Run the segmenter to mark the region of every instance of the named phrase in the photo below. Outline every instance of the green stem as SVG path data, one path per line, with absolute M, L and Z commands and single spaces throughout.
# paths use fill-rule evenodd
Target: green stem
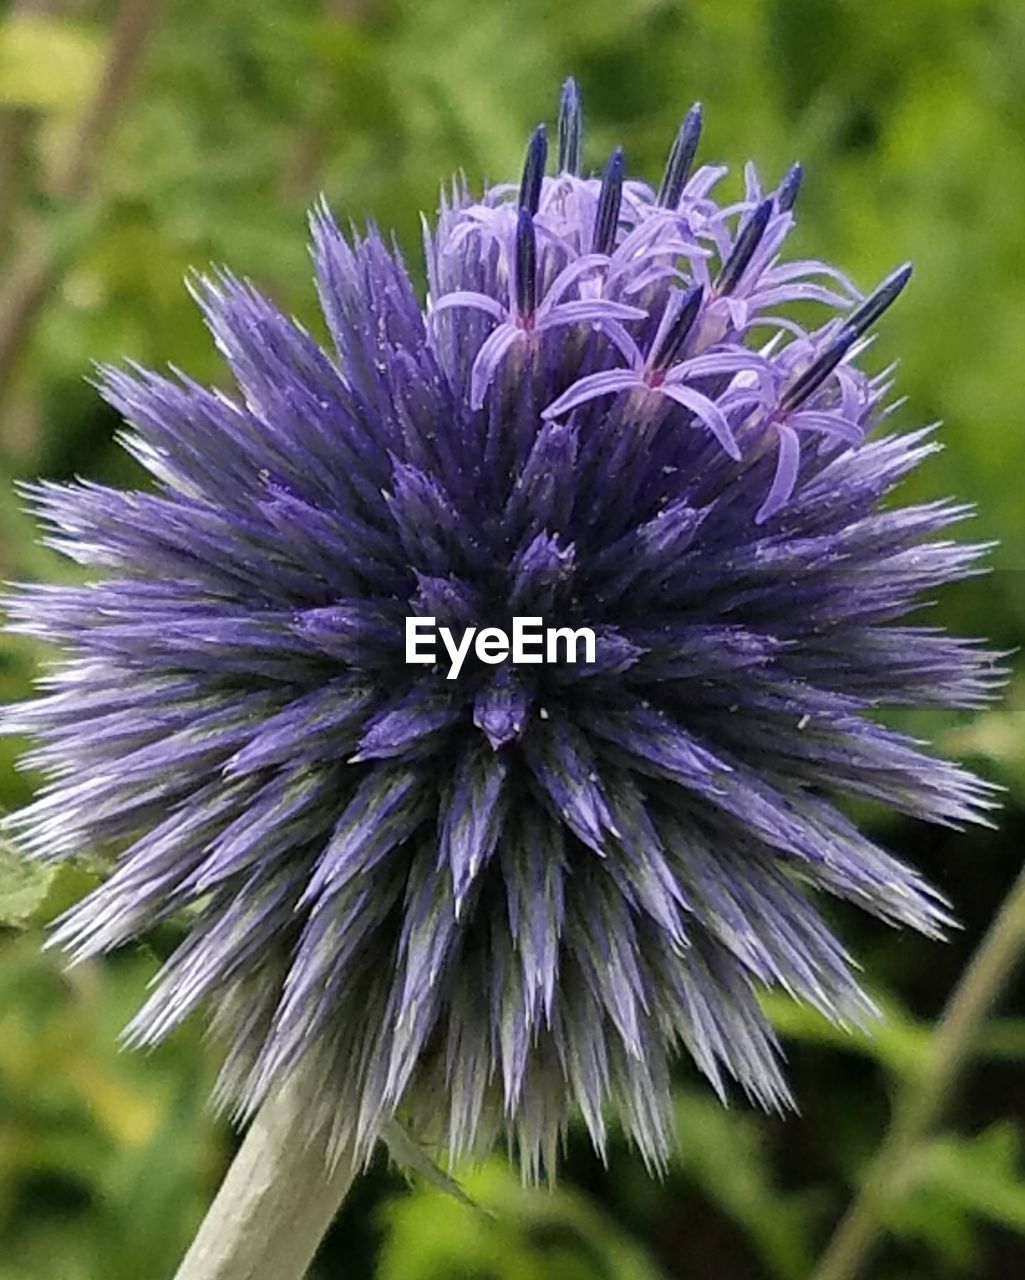
M 324 1129 L 311 1138 L 308 1119 L 314 1107 L 315 1083 L 301 1070 L 260 1108 L 174 1280 L 301 1280 L 359 1169 L 353 1159 L 345 1154 L 329 1167 L 328 1132 Z
M 922 1070 L 904 1085 L 896 1100 L 891 1124 L 858 1194 L 833 1235 L 811 1280 L 856 1280 L 884 1233 L 886 1213 L 899 1187 L 910 1158 L 944 1110 L 953 1087 L 969 1057 L 982 1024 L 1025 951 L 1025 874 L 1023 870 L 959 981 L 932 1036 Z
M 77 125 L 69 145 L 51 176 L 51 195 L 60 200 L 80 199 L 92 184 L 93 170 L 101 147 L 113 129 L 131 90 L 164 0 L 121 0 L 108 37 L 106 57 L 96 89 Z
M 49 178 L 49 194 L 61 204 L 79 209 L 94 201 L 94 164 L 125 103 L 150 38 L 163 0 L 121 0 L 107 43 L 106 58 L 95 93 L 86 108 L 69 145 Z M 22 245 L 6 271 L 0 298 L 0 401 L 7 391 L 23 351 L 32 336 L 37 318 L 54 291 L 65 268 L 60 244 L 50 233 L 49 220 L 40 216 L 24 228 Z

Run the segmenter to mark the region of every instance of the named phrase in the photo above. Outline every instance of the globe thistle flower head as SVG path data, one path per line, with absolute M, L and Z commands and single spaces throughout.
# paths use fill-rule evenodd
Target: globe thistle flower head
M 80 958 L 116 947 L 181 912 L 185 932 L 129 1033 L 150 1044 L 203 1006 L 229 1047 L 219 1094 L 248 1113 L 304 1059 L 314 1058 L 337 1141 L 369 1150 L 386 1118 L 398 1113 L 455 1159 L 508 1132 L 529 1178 L 552 1167 L 570 1116 L 580 1114 L 600 1151 L 615 1115 L 653 1167 L 671 1150 L 670 1063 L 682 1051 L 724 1096 L 730 1080 L 767 1108 L 788 1102 L 776 1043 L 757 994 L 776 985 L 843 1024 L 870 1012 L 846 953 L 818 913 L 822 894 L 847 899 L 888 921 L 937 935 L 948 915 L 925 881 L 860 833 L 843 808 L 856 795 L 940 824 L 982 819 L 988 787 L 871 717 L 881 704 L 978 706 L 999 680 L 992 654 L 905 618 L 923 592 L 973 571 L 981 549 L 940 536 L 968 511 L 958 504 L 882 505 L 898 481 L 936 448 L 928 431 L 886 432 L 891 373 L 869 375 L 859 363 L 875 323 L 908 282 L 904 267 L 866 297 L 832 266 L 783 256 L 802 173 L 797 165 L 768 192 L 749 165 L 742 199 L 722 204 L 713 195 L 726 170 L 698 163 L 701 109 L 686 114 L 657 190 L 628 176 L 622 151 L 584 177 L 579 93 L 571 82 L 564 91 L 553 175 L 545 129 L 532 135 L 520 181 L 475 194 L 456 181 L 424 235 L 429 295 L 421 305 L 398 253 L 375 231 L 344 237 L 323 204 L 312 215 L 313 257 L 330 350 L 230 273 L 191 285 L 238 388 L 230 394 L 137 368 L 103 370 L 101 388 L 131 426 L 123 442 L 157 479 L 151 493 L 39 483 L 29 492 L 54 546 L 99 572 L 91 585 L 29 585 L 12 602 L 13 625 L 62 646 L 39 697 L 7 713 L 6 729 L 33 735 L 48 785 L 11 823 L 31 855 L 56 860 L 88 850 L 111 855 L 112 874 L 61 921 L 55 939 Z M 452 663 L 406 661 L 405 620 L 430 618 L 456 638 L 470 628 L 513 629 L 517 617 L 594 635 L 593 653 L 573 662 L 565 632 L 550 662 L 499 660 L 479 646 Z

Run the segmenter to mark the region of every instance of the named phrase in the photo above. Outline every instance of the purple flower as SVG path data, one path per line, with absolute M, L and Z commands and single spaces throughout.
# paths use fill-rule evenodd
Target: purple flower
M 723 208 L 710 195 L 723 169 L 695 166 L 701 112 L 686 116 L 657 196 L 613 154 L 600 177 L 581 177 L 579 100 L 572 84 L 564 93 L 557 176 L 547 176 L 545 131 L 533 135 L 521 183 L 473 195 L 457 183 L 425 237 L 430 298 L 421 306 L 400 259 L 374 231 L 347 241 L 323 206 L 312 217 L 316 280 L 334 348 L 330 353 L 256 291 L 225 273 L 194 289 L 239 390 L 232 396 L 142 370 L 105 370 L 102 390 L 132 426 L 125 445 L 157 478 L 152 493 L 39 483 L 30 492 L 53 545 L 99 572 L 92 585 L 28 585 L 13 600 L 14 626 L 62 648 L 39 698 L 8 711 L 6 729 L 33 734 L 48 786 L 11 824 L 33 856 L 60 860 L 87 850 L 112 858 L 110 877 L 66 916 L 55 937 L 80 957 L 118 946 L 180 912 L 185 934 L 129 1032 L 152 1043 L 203 1006 L 228 1046 L 220 1093 L 247 1113 L 306 1056 L 316 1056 L 337 1139 L 367 1149 L 395 1111 L 455 1157 L 510 1132 L 528 1177 L 552 1166 L 569 1117 L 579 1112 L 600 1150 L 613 1112 L 656 1167 L 671 1149 L 669 1063 L 685 1050 L 721 1094 L 730 1078 L 766 1107 L 787 1102 L 775 1041 L 757 997 L 777 985 L 843 1023 L 871 1010 L 814 900 L 823 893 L 850 900 L 888 921 L 937 935 L 948 916 L 935 890 L 859 832 L 844 810 L 853 795 L 941 824 L 981 820 L 990 788 L 871 717 L 882 704 L 979 706 L 1001 679 L 992 654 L 907 618 L 922 592 L 972 572 L 981 550 L 939 536 L 968 510 L 954 503 L 883 504 L 898 481 L 936 448 L 928 431 L 886 433 L 888 374 L 869 376 L 857 363 L 871 327 L 908 280 L 903 268 L 867 298 L 823 263 L 780 260 L 801 175 L 796 166 L 769 196 L 749 169 L 744 200 Z M 468 658 L 457 676 L 405 661 L 404 620 L 428 616 L 452 630 L 509 626 L 518 615 L 596 634 L 594 661 L 536 664 Z M 822 307 L 821 327 L 807 331 L 786 314 L 794 301 Z

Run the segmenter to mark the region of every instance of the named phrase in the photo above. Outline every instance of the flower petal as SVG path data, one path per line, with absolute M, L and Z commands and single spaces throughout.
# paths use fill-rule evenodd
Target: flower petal
M 613 370 L 589 375 L 579 380 L 542 411 L 542 417 L 548 419 L 563 417 L 574 409 L 594 399 L 624 391 L 635 389 L 644 385 L 639 376 L 631 370 Z
M 765 522 L 785 506 L 792 494 L 797 480 L 800 458 L 800 445 L 796 432 L 784 424 L 778 424 L 776 429 L 778 448 L 777 466 L 769 493 L 755 516 L 755 523 L 760 524 Z
M 510 349 L 525 337 L 525 331 L 511 324 L 505 323 L 497 327 L 483 343 L 474 361 L 471 372 L 471 390 L 470 399 L 471 407 L 476 410 L 482 408 L 488 390 L 495 377 L 499 366 Z
M 729 456 L 735 460 L 739 460 L 741 456 L 740 448 L 725 417 L 713 400 L 690 388 L 668 380 L 659 388 L 664 395 L 691 411 L 699 421 L 709 429 Z

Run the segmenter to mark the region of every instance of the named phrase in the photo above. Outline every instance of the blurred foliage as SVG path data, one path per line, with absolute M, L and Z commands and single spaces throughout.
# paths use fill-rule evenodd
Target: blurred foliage
M 40 954 L 40 935 L 30 932 L 4 939 L 0 951 L 0 1280 L 134 1280 L 163 1274 L 184 1248 L 202 1213 L 212 1182 L 223 1163 L 225 1142 L 205 1107 L 212 1079 L 194 1034 L 147 1057 L 118 1052 L 118 1036 L 157 965 L 151 956 L 137 954 L 103 966 L 88 963 L 67 972 L 51 953 Z
M 659 1272 L 646 1257 L 643 1249 L 581 1196 L 562 1186 L 554 1191 L 524 1190 L 508 1166 L 495 1160 L 465 1177 L 468 1193 L 492 1212 L 487 1215 L 430 1190 L 388 1202 L 382 1214 L 388 1233 L 377 1270 L 378 1280 L 442 1280 L 454 1276 L 486 1276 L 495 1280 L 546 1280 L 554 1276 L 566 1280 L 659 1280 Z
M 516 173 L 531 125 L 553 115 L 562 77 L 578 76 L 587 106 L 586 158 L 594 165 L 621 142 L 634 170 L 656 179 L 681 112 L 696 98 L 706 103 L 705 153 L 739 166 L 752 156 L 772 181 L 796 157 L 806 164 L 796 251 L 833 259 L 865 286 L 908 257 L 917 263 L 913 287 L 880 329 L 878 365 L 901 353 L 902 424 L 942 419 L 945 452 L 910 481 L 907 496 L 957 495 L 979 505 L 970 536 L 998 541 L 991 574 L 943 594 L 931 617 L 1012 649 L 1025 640 L 1025 361 L 1025 235 L 1025 5 L 1007 0 L 587 0 L 583 5 L 479 0 L 167 0 L 137 70 L 101 111 L 119 6 L 110 0 L 8 0 L 0 27 L 0 578 L 49 578 L 72 571 L 37 544 L 8 481 L 37 474 L 137 481 L 135 465 L 113 445 L 117 424 L 87 383 L 93 361 L 171 362 L 206 380 L 224 376 L 181 281 L 189 268 L 229 262 L 319 331 L 304 239 L 305 209 L 322 190 L 342 216 L 392 226 L 419 277 L 418 210 L 435 208 L 439 181 L 461 167 L 475 183 Z M 458 1176 L 493 1219 L 416 1180 L 412 1190 L 380 1159 L 354 1193 L 320 1254 L 316 1275 L 387 1280 L 676 1280 L 799 1280 L 807 1271 L 885 1127 L 889 1094 L 919 1071 L 932 1020 L 1019 864 L 1025 829 L 1025 667 L 1004 703 L 983 715 L 915 717 L 904 721 L 1009 787 L 1000 832 L 943 836 L 891 818 L 881 830 L 890 845 L 927 869 L 956 904 L 966 928 L 946 947 L 898 936 L 837 909 L 837 925 L 866 962 L 885 1020 L 851 1036 L 781 998 L 771 1000 L 803 1115 L 762 1118 L 738 1099 L 724 1111 L 681 1064 L 677 1110 L 681 1156 L 660 1181 L 620 1141 L 604 1169 L 576 1131 L 569 1136 L 565 1178 L 556 1192 L 524 1191 L 498 1158 Z M 37 929 L 84 889 L 89 869 L 32 872 L 0 848 L 0 1280 L 156 1280 L 170 1274 L 230 1155 L 230 1131 L 205 1106 L 218 1055 L 194 1030 L 149 1056 L 119 1053 L 117 1040 L 158 960 L 148 949 L 64 972 Z M 1024 1035 L 1020 988 L 982 1035 L 969 1080 L 945 1131 L 921 1148 L 890 1208 L 891 1241 L 872 1273 L 876 1280 L 1001 1280 L 1025 1274 Z M 42 656 L 27 642 L 5 641 L 0 653 L 0 698 L 22 697 Z M 34 780 L 13 770 L 14 746 L 0 744 L 0 808 L 21 804 Z M 73 200 L 63 179 L 86 121 L 91 172 Z M 160 955 L 176 941 L 172 927 L 151 945 Z

